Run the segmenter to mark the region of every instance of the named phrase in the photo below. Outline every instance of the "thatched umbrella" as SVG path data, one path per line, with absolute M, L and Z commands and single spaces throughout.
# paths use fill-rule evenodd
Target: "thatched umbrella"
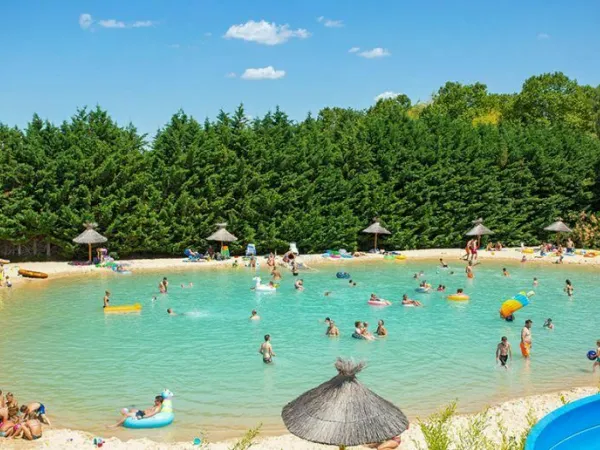
M 76 243 L 81 244 L 88 244 L 89 254 L 89 261 L 92 262 L 92 245 L 106 242 L 107 238 L 101 235 L 93 229 L 99 226 L 95 223 L 87 222 L 83 225 L 86 227 L 85 231 L 72 240 Z
M 493 232 L 482 224 L 484 219 L 479 218 L 471 222 L 475 226 L 464 235 L 469 236 L 477 236 L 478 243 L 477 247 L 480 248 L 481 235 L 489 235 L 494 234 Z
M 564 232 L 568 233 L 572 231 L 561 219 L 562 218 L 558 218 L 555 222 L 548 226 L 544 228 L 544 230 L 549 231 L 555 232 L 557 233 Z
M 217 223 L 218 230 L 214 233 L 205 239 L 208 241 L 216 241 L 220 242 L 221 246 L 221 252 L 222 250 L 224 242 L 232 242 L 237 240 L 237 237 L 230 233 L 225 229 L 227 223 Z
M 382 442 L 399 435 L 408 429 L 409 421 L 402 411 L 391 403 L 364 387 L 356 378 L 356 374 L 364 367 L 364 363 L 355 364 L 338 358 L 335 366 L 338 371 L 338 375 L 317 387 L 306 392 L 285 406 L 282 411 L 282 417 L 285 425 L 291 433 L 305 440 L 322 444 L 335 445 L 342 449 L 346 446 L 351 446 Z
M 363 233 L 374 234 L 374 249 L 377 249 L 377 243 L 378 235 L 389 235 L 392 233 L 383 227 L 381 225 L 377 218 L 375 218 L 373 223 L 368 227 L 366 229 L 362 230 Z

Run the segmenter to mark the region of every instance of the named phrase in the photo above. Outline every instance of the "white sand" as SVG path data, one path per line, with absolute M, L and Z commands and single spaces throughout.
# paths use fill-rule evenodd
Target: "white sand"
M 528 426 L 527 417 L 530 410 L 537 420 L 563 405 L 562 399 L 570 401 L 598 393 L 598 388 L 578 388 L 561 392 L 516 399 L 493 406 L 484 413 L 486 426 L 485 435 L 498 444 L 501 436 L 497 423 L 501 422 L 509 436 L 520 436 Z M 92 443 L 94 436 L 84 432 L 64 429 L 60 430 L 48 429 L 42 439 L 35 442 L 13 441 L 0 439 L 0 448 L 13 449 L 23 449 L 40 448 L 61 450 L 94 448 Z M 105 439 L 104 448 L 108 450 L 160 450 L 164 449 L 177 450 L 200 448 L 210 450 L 229 450 L 236 441 L 207 443 L 200 447 L 193 446 L 191 437 L 189 442 L 159 443 L 146 439 L 139 439 L 124 441 L 114 438 Z M 264 439 L 257 438 L 257 444 L 251 447 L 257 450 L 313 450 L 330 449 L 334 447 L 308 443 L 288 434 Z M 414 422 L 402 436 L 401 450 L 417 450 L 419 444 L 425 449 L 425 442 L 418 423 Z M 451 419 L 450 433 L 456 439 L 460 432 L 464 432 L 476 415 L 459 415 Z
M 14 285 L 24 282 L 41 283 L 64 276 L 110 273 L 110 269 L 91 266 L 72 266 L 65 262 L 25 262 L 23 263 L 13 263 L 6 265 L 10 278 Z M 189 262 L 182 258 L 164 258 L 156 259 L 122 260 L 118 262 L 128 264 L 132 272 L 151 271 L 219 269 L 231 268 L 231 261 Z M 410 261 L 419 260 L 436 260 L 442 257 L 448 264 L 456 264 L 464 253 L 463 249 L 427 249 L 425 250 L 411 250 L 402 252 Z M 336 259 L 324 258 L 320 255 L 303 255 L 298 259 L 311 267 L 325 265 L 341 266 L 349 264 L 379 261 L 383 261 L 383 255 L 367 254 L 366 256 L 349 259 Z M 499 252 L 479 251 L 479 261 L 495 260 L 500 261 L 520 261 L 523 255 L 519 249 L 506 249 Z M 595 258 L 586 258 L 580 255 L 564 257 L 564 264 L 571 265 L 595 266 L 600 265 L 600 256 Z M 47 273 L 49 276 L 48 280 L 39 280 L 25 279 L 16 275 L 19 268 Z M 553 256 L 536 257 L 532 254 L 525 254 L 529 264 L 547 263 L 554 263 L 557 258 Z M 258 257 L 261 267 L 266 268 L 266 258 Z M 402 264 L 401 260 L 394 263 Z

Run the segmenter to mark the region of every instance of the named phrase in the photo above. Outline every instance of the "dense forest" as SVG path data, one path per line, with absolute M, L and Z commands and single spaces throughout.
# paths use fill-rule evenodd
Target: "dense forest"
M 35 116 L 24 130 L 0 124 L 0 252 L 35 243 L 36 255 L 51 246 L 55 256 L 67 258 L 85 255 L 87 251 L 72 242 L 86 220 L 99 223 L 98 231 L 109 238 L 108 248 L 121 256 L 178 255 L 187 247 L 203 249 L 217 222 L 224 221 L 240 241 L 231 246 L 234 253 L 253 241 L 261 252 L 286 250 L 290 241 L 295 241 L 302 252 L 317 252 L 330 248 L 367 249 L 372 240 L 360 233 L 376 215 L 393 234 L 384 240 L 385 249 L 452 247 L 464 244 L 464 233 L 479 216 L 504 244 L 534 243 L 550 237 L 541 228 L 559 216 L 574 226 L 578 245 L 600 246 L 596 212 L 600 206 L 600 87 L 583 86 L 560 73 L 529 77 L 517 94 L 492 94 L 484 84 L 463 85 L 450 82 L 439 89 L 428 103 L 413 104 L 405 95 L 380 101 L 366 110 L 328 108 L 295 123 L 280 109 L 249 121 L 242 106 L 230 114 L 221 111 L 214 121 L 200 122 L 180 111 L 152 138 L 139 133 L 133 125 L 119 126 L 103 109 L 79 110 L 69 121 L 56 125 Z

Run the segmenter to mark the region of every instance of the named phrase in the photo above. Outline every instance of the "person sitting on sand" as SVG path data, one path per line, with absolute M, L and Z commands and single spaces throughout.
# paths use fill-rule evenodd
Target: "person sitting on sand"
M 0 438 L 3 437 L 11 437 L 14 432 L 14 428 L 16 424 L 15 421 L 14 421 L 7 418 L 3 420 L 0 420 Z
M 159 287 L 159 292 L 162 294 L 166 294 L 168 291 L 168 282 L 166 277 L 164 277 L 160 283 L 159 281 L 158 289 Z
M 110 295 L 111 295 L 109 291 L 105 291 L 105 295 L 103 299 L 103 308 L 105 308 L 108 306 L 109 306 L 110 299 Z
M 140 410 L 134 409 L 130 410 L 125 407 L 121 412 L 123 416 L 116 424 L 109 427 L 110 428 L 116 428 L 124 423 L 127 419 L 134 416 L 137 420 L 151 417 L 159 413 L 162 407 L 163 397 L 159 395 L 155 397 L 153 406 L 145 410 Z
M 444 262 L 442 258 L 439 259 L 440 263 L 440 267 L 444 269 L 447 269 L 448 268 L 448 264 Z
M 272 357 L 276 356 L 276 355 L 273 350 L 270 341 L 270 335 L 268 334 L 264 336 L 264 341 L 261 345 L 259 349 L 259 353 L 261 354 L 263 358 L 263 363 L 268 364 L 272 363 Z
M 495 250 L 498 251 L 502 251 L 503 247 L 502 243 L 498 241 L 495 245 Z
M 399 435 L 388 440 L 378 443 L 367 444 L 365 445 L 366 447 L 378 450 L 390 450 L 398 448 L 401 442 L 401 436 Z
M 12 286 L 12 282 L 10 281 L 10 277 L 7 275 L 5 278 L 5 285 L 7 288 L 11 288 Z
M 294 286 L 296 290 L 303 291 L 304 289 L 303 284 L 303 280 L 301 279 L 299 279 L 295 281 Z
M 232 264 L 232 268 L 237 268 L 239 267 L 239 263 L 237 259 L 234 259 L 233 263 Z
M 21 405 L 20 411 L 23 415 L 24 418 L 29 419 L 38 419 L 50 426 L 52 425 L 46 415 L 45 407 L 42 403 L 34 402 L 27 405 Z
M 339 330 L 334 321 L 330 320 L 328 326 L 326 333 L 327 336 L 339 336 Z
M 502 275 L 505 277 L 509 277 L 510 275 L 506 268 L 503 268 L 502 271 Z
M 170 308 L 166 310 L 168 311 L 167 312 L 169 316 L 177 316 L 178 314 L 173 311 L 174 310 Z
M 271 273 L 271 275 L 274 281 L 281 280 L 282 278 L 281 273 L 274 267 Z
M 543 327 L 544 328 L 546 328 L 550 330 L 554 329 L 554 325 L 551 318 L 549 318 L 544 322 Z
M 419 301 L 410 299 L 408 298 L 407 294 L 404 294 L 402 300 L 402 305 L 409 306 L 407 305 L 418 306 L 422 306 L 422 305 Z
M 384 321 L 380 319 L 378 322 L 378 326 L 376 332 L 377 335 L 380 336 L 387 336 L 388 334 L 387 330 L 384 325 Z
M 571 297 L 573 296 L 574 288 L 570 280 L 568 278 L 565 283 L 564 292 L 566 292 L 569 297 Z
M 249 320 L 260 320 L 260 316 L 258 315 L 256 310 L 252 310 L 251 315 L 249 318 Z
M 553 263 L 558 264 L 563 264 L 564 256 L 562 255 L 560 255 L 556 261 Z
M 31 441 L 40 439 L 42 436 L 42 427 L 40 421 L 36 419 L 32 419 L 24 422 L 19 423 L 15 424 L 13 428 L 13 432 L 6 436 L 12 439 L 16 439 L 20 438 L 25 440 L 29 440 Z
M 501 366 L 508 368 L 507 363 L 509 357 L 512 361 L 512 351 L 510 343 L 508 341 L 506 336 L 502 336 L 501 341 L 497 346 L 496 355 L 496 361 L 501 363 Z
M 486 251 L 488 251 L 488 252 L 493 250 L 494 248 L 494 246 L 492 242 L 490 240 L 486 246 Z

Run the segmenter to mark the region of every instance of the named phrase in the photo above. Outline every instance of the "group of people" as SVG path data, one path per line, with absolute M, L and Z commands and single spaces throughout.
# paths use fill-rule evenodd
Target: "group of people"
M 384 321 L 380 319 L 378 322 L 378 326 L 374 336 L 368 329 L 369 325 L 367 322 L 359 321 L 355 321 L 355 329 L 352 335 L 353 338 L 359 339 L 374 340 L 376 335 L 381 337 L 389 335 L 384 325 Z
M 39 402 L 34 402 L 27 404 L 19 405 L 13 393 L 9 392 L 4 396 L 0 389 L 0 437 L 15 439 L 21 439 L 33 441 L 41 438 L 43 432 L 42 427 L 42 423 L 46 424 L 50 426 L 50 422 L 46 414 L 45 406 Z
M 3 263 L 0 263 L 0 287 L 4 286 L 9 288 L 12 287 L 12 283 L 8 274 L 8 272 L 6 268 Z

